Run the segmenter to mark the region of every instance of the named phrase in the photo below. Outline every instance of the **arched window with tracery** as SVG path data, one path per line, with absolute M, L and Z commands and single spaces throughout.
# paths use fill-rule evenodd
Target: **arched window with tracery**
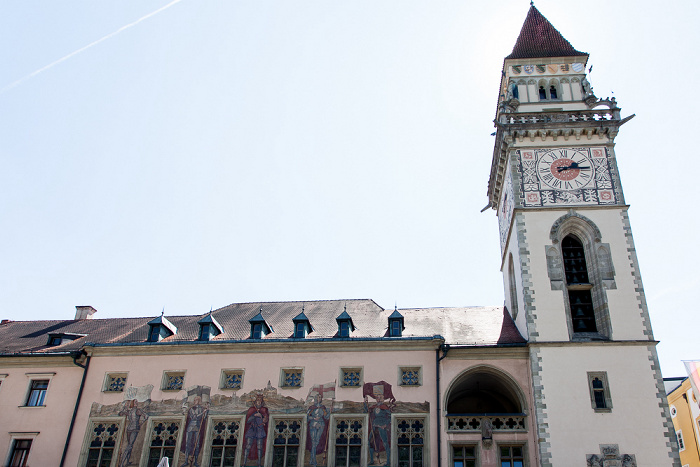
M 594 308 L 591 292 L 592 286 L 589 279 L 584 247 L 580 241 L 573 235 L 567 235 L 562 241 L 562 256 L 565 273 L 572 324 L 574 333 L 593 333 L 597 332 Z

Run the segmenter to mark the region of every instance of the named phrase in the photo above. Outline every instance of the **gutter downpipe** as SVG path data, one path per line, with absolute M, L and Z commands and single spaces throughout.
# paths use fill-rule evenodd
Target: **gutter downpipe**
M 72 417 L 67 436 L 61 459 L 59 466 L 62 467 L 64 466 L 66 456 L 75 422 L 85 383 L 89 365 L 91 357 L 82 349 L 80 351 L 76 351 L 73 357 L 73 363 L 78 366 L 84 369 L 83 374 Z M 78 359 L 82 358 L 82 356 L 87 356 L 86 361 L 84 365 L 78 363 Z
M 436 350 L 436 393 L 437 433 L 437 454 L 438 460 L 437 467 L 441 467 L 442 463 L 441 452 L 441 404 L 440 395 L 441 391 L 440 386 L 440 363 L 447 355 L 450 348 L 449 344 L 441 344 Z M 441 351 L 444 353 L 440 356 Z

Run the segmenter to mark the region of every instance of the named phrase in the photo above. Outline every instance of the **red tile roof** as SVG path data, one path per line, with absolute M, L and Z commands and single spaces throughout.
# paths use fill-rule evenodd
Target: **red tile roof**
M 533 5 L 529 11 L 512 52 L 506 59 L 574 56 L 589 55 L 586 53 L 577 51 L 561 34 Z

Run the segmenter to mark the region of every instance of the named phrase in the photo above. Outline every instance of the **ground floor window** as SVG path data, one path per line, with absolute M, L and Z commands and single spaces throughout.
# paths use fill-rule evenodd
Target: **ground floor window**
M 86 467 L 109 467 L 115 454 L 114 452 L 116 443 L 118 439 L 119 427 L 117 423 L 102 422 L 93 423 L 89 440 Z
M 180 428 L 180 421 L 158 421 L 153 423 L 150 433 L 149 440 L 149 449 L 147 467 L 156 467 L 163 457 L 167 457 L 170 465 L 173 465 Z
M 27 465 L 27 461 L 32 443 L 32 439 L 15 439 L 13 443 L 10 459 L 9 466 L 12 467 L 24 467 Z
M 452 467 L 477 467 L 476 460 L 477 462 L 476 453 L 476 446 L 458 446 L 456 445 L 452 447 Z
M 300 420 L 284 420 L 275 420 L 272 461 L 272 467 L 297 467 L 299 460 L 299 454 L 301 431 L 302 424 Z
M 362 434 L 364 422 L 362 419 L 336 419 L 334 428 L 335 450 L 335 467 L 359 467 L 361 464 L 361 458 L 363 446 L 362 443 Z
M 523 446 L 499 446 L 500 454 L 500 467 L 524 467 L 524 461 Z
M 211 423 L 212 427 L 212 436 L 210 456 L 210 467 L 234 467 L 239 434 L 240 434 L 240 420 L 216 420 Z
M 396 436 L 398 452 L 398 467 L 424 467 L 424 461 L 425 425 L 425 419 L 407 418 L 398 418 L 396 425 Z

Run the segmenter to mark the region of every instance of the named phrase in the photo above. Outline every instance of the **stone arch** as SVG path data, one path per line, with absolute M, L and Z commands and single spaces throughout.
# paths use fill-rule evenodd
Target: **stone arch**
M 577 340 L 584 339 L 612 339 L 612 332 L 606 290 L 616 288 L 610 245 L 602 242 L 602 236 L 600 230 L 593 221 L 577 213 L 573 209 L 554 222 L 550 230 L 551 245 L 545 247 L 547 258 L 548 272 L 552 290 L 562 290 L 567 314 L 567 321 L 570 337 Z M 560 242 L 569 235 L 574 238 L 582 245 L 589 282 L 585 287 L 578 284 L 568 284 L 565 277 L 563 263 L 563 253 Z M 579 308 L 571 303 L 575 296 L 579 295 L 584 292 L 574 292 L 570 290 L 582 290 L 582 287 L 590 291 L 590 300 L 592 304 L 596 327 L 596 332 L 590 333 L 581 333 L 574 330 L 572 319 L 572 308 Z
M 527 400 L 520 386 L 511 375 L 496 367 L 488 365 L 477 365 L 463 371 L 452 380 L 447 390 L 444 405 L 445 413 L 450 414 L 527 414 Z

